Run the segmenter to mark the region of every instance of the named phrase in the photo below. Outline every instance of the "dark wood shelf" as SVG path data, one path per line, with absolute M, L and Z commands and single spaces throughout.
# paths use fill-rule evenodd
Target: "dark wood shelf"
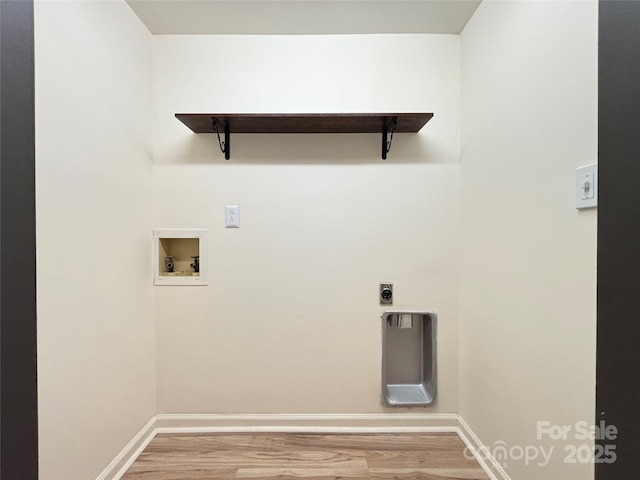
M 210 113 L 206 114 L 178 113 L 174 116 L 196 133 L 224 133 L 224 143 L 219 139 L 221 149 L 225 154 L 226 159 L 230 159 L 230 133 L 267 133 L 271 134 L 310 133 L 322 133 L 326 134 L 341 133 L 382 133 L 382 158 L 385 159 L 391 143 L 387 141 L 387 134 L 400 133 L 416 133 L 433 117 L 433 113 L 352 113 L 330 114 L 229 114 Z
M 397 124 L 396 132 L 402 133 L 411 132 L 417 132 L 433 117 L 433 113 L 391 113 L 343 114 L 185 114 L 179 113 L 174 116 L 196 133 L 215 133 L 213 126 L 212 118 L 216 118 L 222 130 L 228 125 L 230 133 L 381 133 L 384 127 L 389 125 L 397 117 Z

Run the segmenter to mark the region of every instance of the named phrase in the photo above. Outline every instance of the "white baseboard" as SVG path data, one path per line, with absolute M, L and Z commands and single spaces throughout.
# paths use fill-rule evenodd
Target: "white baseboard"
M 475 458 L 491 480 L 510 480 L 509 476 L 495 459 L 490 455 L 481 455 L 477 453 L 484 445 L 463 418 L 456 414 L 236 414 L 159 414 L 151 418 L 148 422 L 100 475 L 96 480 L 119 480 L 151 441 L 159 433 L 252 433 L 267 432 L 300 433 L 457 433 L 465 444 L 473 453 Z
M 458 433 L 460 437 L 470 451 L 491 480 L 511 480 L 509 476 L 504 470 L 497 460 L 489 453 L 479 438 L 463 418 L 460 415 Z M 478 454 L 479 450 L 484 453 L 482 455 Z
M 236 415 L 214 414 L 157 414 L 157 433 L 208 433 L 239 432 L 255 433 L 259 432 L 322 433 L 411 432 L 458 432 L 458 414 L 244 414 Z
M 153 416 L 147 423 L 133 438 L 114 459 L 97 478 L 96 480 L 119 480 L 151 441 L 157 435 L 156 422 L 156 416 Z

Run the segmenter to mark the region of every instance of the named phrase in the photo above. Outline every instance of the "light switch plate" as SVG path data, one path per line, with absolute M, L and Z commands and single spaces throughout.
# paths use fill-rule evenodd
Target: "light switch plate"
M 225 228 L 240 228 L 239 209 L 239 205 L 226 205 L 225 210 Z
M 592 164 L 576 169 L 576 209 L 582 209 L 593 208 L 597 207 L 598 193 L 598 175 L 597 164 Z

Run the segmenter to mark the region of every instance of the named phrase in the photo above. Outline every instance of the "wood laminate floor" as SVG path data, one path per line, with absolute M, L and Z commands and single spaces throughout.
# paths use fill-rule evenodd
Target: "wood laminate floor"
M 316 480 L 344 479 L 353 480 L 489 480 L 475 460 L 467 460 L 464 455 L 465 445 L 455 433 L 447 434 L 184 434 L 180 435 L 160 434 L 151 442 L 121 480 L 161 480 L 246 479 L 285 480 L 297 479 Z

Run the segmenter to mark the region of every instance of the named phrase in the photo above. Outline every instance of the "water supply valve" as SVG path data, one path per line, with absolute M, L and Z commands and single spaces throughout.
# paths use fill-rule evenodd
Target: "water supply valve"
M 166 256 L 165 259 L 165 271 L 173 274 L 175 266 L 174 261 L 175 256 Z

